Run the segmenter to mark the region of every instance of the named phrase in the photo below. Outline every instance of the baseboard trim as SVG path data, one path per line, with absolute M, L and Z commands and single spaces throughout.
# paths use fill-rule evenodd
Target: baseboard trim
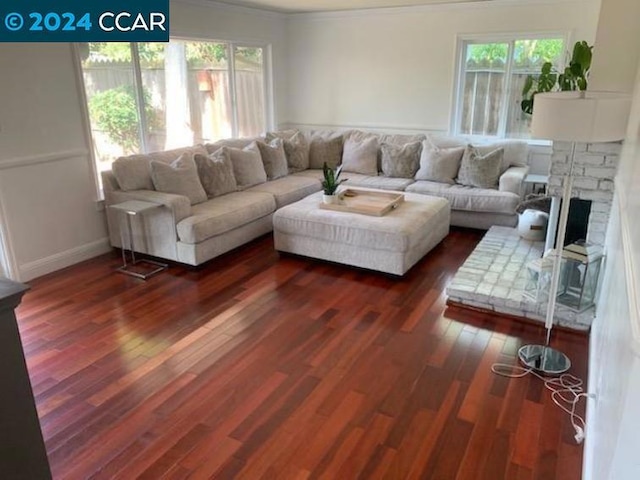
M 111 252 L 111 247 L 107 236 L 96 241 L 86 244 L 34 261 L 23 264 L 19 266 L 19 271 L 20 281 L 28 281 L 33 279 L 89 259 L 106 253 Z

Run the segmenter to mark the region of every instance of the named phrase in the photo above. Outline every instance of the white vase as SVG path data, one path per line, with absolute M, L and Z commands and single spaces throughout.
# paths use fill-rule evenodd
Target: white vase
M 544 212 L 531 209 L 527 209 L 519 215 L 518 228 L 518 232 L 522 238 L 531 241 L 541 241 L 545 239 L 549 215 Z
M 323 203 L 328 204 L 334 204 L 338 202 L 338 196 L 334 194 L 335 195 L 331 195 L 323 194 Z

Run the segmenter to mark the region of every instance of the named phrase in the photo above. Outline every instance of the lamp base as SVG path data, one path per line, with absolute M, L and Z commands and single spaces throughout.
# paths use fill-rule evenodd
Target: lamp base
M 535 371 L 544 375 L 559 375 L 570 369 L 571 365 L 570 359 L 563 353 L 550 347 L 543 345 L 524 345 L 518 351 L 518 356 L 522 364 Z

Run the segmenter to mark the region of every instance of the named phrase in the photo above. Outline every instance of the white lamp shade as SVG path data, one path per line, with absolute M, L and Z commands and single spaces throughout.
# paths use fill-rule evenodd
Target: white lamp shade
M 532 137 L 560 141 L 591 143 L 618 141 L 624 139 L 631 105 L 631 96 L 622 93 L 589 91 L 582 92 L 569 91 L 565 92 L 542 93 L 535 95 L 531 131 Z

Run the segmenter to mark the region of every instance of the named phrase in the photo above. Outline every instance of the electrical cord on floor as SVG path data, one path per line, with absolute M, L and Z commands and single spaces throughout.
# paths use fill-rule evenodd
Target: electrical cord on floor
M 548 378 L 541 375 L 532 369 L 519 366 L 499 363 L 494 363 L 491 368 L 493 373 L 508 378 L 522 378 L 530 374 L 538 378 L 543 381 L 546 388 L 551 391 L 551 398 L 556 405 L 570 416 L 572 425 L 576 433 L 574 437 L 578 444 L 583 442 L 585 434 L 585 420 L 575 412 L 577 404 L 582 397 L 586 397 L 589 395 L 583 391 L 583 381 L 579 378 L 570 374 L 563 374 L 558 377 Z

